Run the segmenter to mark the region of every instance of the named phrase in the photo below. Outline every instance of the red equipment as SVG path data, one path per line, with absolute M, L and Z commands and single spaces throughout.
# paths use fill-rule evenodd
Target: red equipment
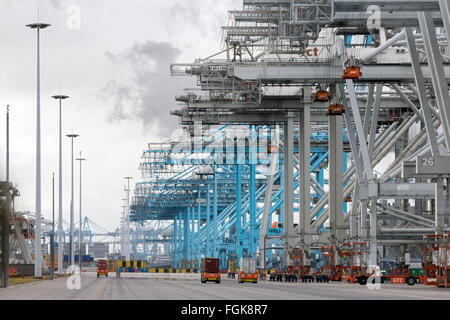
M 97 277 L 99 277 L 101 275 L 106 275 L 104 276 L 108 277 L 108 269 L 107 260 L 99 260 L 97 263 Z
M 328 108 L 327 116 L 336 115 L 342 115 L 344 113 L 344 109 L 342 104 L 339 103 L 339 104 L 330 105 Z
M 288 271 L 285 276 L 287 281 L 294 281 L 296 282 L 299 277 L 303 282 L 308 281 L 313 281 L 314 278 L 310 275 L 310 266 L 305 266 L 303 260 L 303 253 L 302 249 L 298 248 L 293 248 L 290 253 L 290 257 L 294 264 L 288 267 Z
M 323 261 L 322 267 L 323 273 L 327 275 L 331 281 L 341 281 L 342 279 L 343 267 L 342 265 L 335 265 L 334 258 L 334 250 L 333 246 L 323 246 L 319 248 L 322 253 L 322 257 Z
M 239 275 L 238 276 L 238 282 L 241 283 L 246 282 L 257 283 L 258 281 L 258 274 L 257 270 L 255 273 L 245 273 L 244 271 L 240 271 Z
M 217 283 L 221 283 L 221 274 L 219 268 L 219 259 L 217 258 L 202 258 L 201 279 L 201 283 L 206 283 L 208 281 L 213 281 Z
M 441 287 L 450 288 L 450 233 L 424 236 L 426 242 L 424 249 L 424 284 L 433 285 L 437 287 Z
M 247 257 L 242 257 L 240 263 L 240 271 L 238 277 L 238 282 L 241 283 L 246 282 L 257 283 L 258 281 L 258 272 L 256 269 L 256 259 Z
M 343 75 L 342 74 L 342 79 L 359 79 L 359 78 L 361 75 L 360 68 L 358 67 L 350 67 L 345 69 Z
M 364 259 L 364 251 L 366 248 L 366 242 L 343 242 L 341 250 L 340 255 L 345 275 L 345 279 L 350 283 L 356 283 L 358 277 L 364 274 L 362 263 Z
M 313 99 L 314 102 L 327 102 L 329 101 L 329 97 L 328 92 L 323 90 L 320 90 L 316 92 Z
M 342 79 L 359 79 L 362 74 L 360 70 L 361 65 L 362 65 L 361 61 L 355 58 L 352 57 L 346 61 L 345 65 L 345 69 L 342 76 Z
M 449 239 L 450 237 L 450 233 L 444 234 L 443 241 L 441 248 L 441 251 L 442 265 L 438 270 L 437 281 L 437 285 L 442 287 L 449 288 L 450 286 L 450 243 Z

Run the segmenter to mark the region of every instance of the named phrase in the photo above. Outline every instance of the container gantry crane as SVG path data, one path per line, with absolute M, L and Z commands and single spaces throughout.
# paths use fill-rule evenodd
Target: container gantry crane
M 196 258 L 223 255 L 222 260 L 229 254 L 259 256 L 260 268 L 267 268 L 267 259 L 278 253 L 281 268 L 288 270 L 293 250 L 303 253 L 302 262 L 306 265 L 326 251 L 327 268 L 344 273 L 347 267 L 343 261 L 356 256 L 343 257 L 340 251 L 344 244 L 365 244 L 365 254 L 359 254 L 360 266 L 370 274 L 382 258 L 403 256 L 412 248 L 423 248 L 423 236 L 432 233 L 443 235 L 449 231 L 450 103 L 448 88 L 450 77 L 449 50 L 450 10 L 446 1 L 419 1 L 281 0 L 265 1 L 243 0 L 242 10 L 230 11 L 230 24 L 223 28 L 223 49 L 217 53 L 190 63 L 171 65 L 173 76 L 192 76 L 198 78 L 198 90 L 189 90 L 175 99 L 185 106 L 172 112 L 189 134 L 184 141 L 149 146 L 141 166 L 144 176 L 143 182 L 137 184 L 131 214 L 133 220 L 167 220 L 173 223 L 173 265 L 190 264 Z M 228 129 L 237 127 L 247 132 L 242 161 L 218 162 L 226 154 L 239 158 L 239 152 L 227 150 L 219 137 Z M 252 142 L 279 135 L 277 158 L 267 156 L 264 161 L 248 161 L 265 148 L 253 147 Z M 375 6 L 381 19 L 372 25 L 370 6 Z M 200 124 L 205 127 L 200 137 L 194 133 Z M 268 228 L 275 220 L 281 228 Z

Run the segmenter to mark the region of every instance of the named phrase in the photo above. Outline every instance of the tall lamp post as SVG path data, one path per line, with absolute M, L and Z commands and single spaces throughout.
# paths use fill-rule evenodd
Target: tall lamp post
M 73 244 L 74 234 L 74 163 L 73 146 L 73 142 L 74 138 L 78 137 L 80 135 L 74 134 L 68 134 L 67 137 L 71 138 L 71 193 L 70 214 L 70 265 L 74 265 L 74 248 Z
M 127 252 L 128 248 L 128 242 L 127 244 L 128 237 L 127 232 L 128 232 L 126 224 L 126 205 L 122 206 L 121 206 L 123 210 L 122 214 L 122 218 L 121 239 L 121 248 L 120 253 L 121 251 L 121 256 L 123 256 L 125 257 L 125 261 L 128 261 L 128 256 L 129 256 Z M 126 199 L 121 199 L 124 201 L 126 201 Z
M 130 187 L 130 180 L 134 178 L 132 177 L 125 177 L 123 178 L 127 180 L 127 187 L 126 191 L 127 193 L 126 203 L 127 201 L 126 208 L 126 214 L 125 212 L 126 221 L 127 237 L 129 240 L 129 213 L 130 201 L 129 197 Z M 127 262 L 130 258 L 130 253 L 129 242 L 128 240 L 127 247 Z
M 56 95 L 51 97 L 54 99 L 59 100 L 59 188 L 58 193 L 59 191 L 58 198 L 58 274 L 62 276 L 63 270 L 63 227 L 62 190 L 62 100 L 68 99 L 70 96 L 62 95 Z
M 2 229 L 1 240 L 1 248 L 2 254 L 1 259 L 2 261 L 0 269 L 1 269 L 1 287 L 5 288 L 9 286 L 9 235 L 10 231 L 9 222 L 9 216 L 11 212 L 11 193 L 9 179 L 9 130 L 9 105 L 7 105 L 6 122 L 6 191 L 6 206 L 0 210 L 1 222 Z
M 49 27 L 51 24 L 41 23 L 35 23 L 27 25 L 29 28 L 37 30 L 37 120 L 36 143 L 36 189 L 35 212 L 36 223 L 35 224 L 35 263 L 34 274 L 35 278 L 42 278 L 41 235 L 41 137 L 40 114 L 40 30 Z
M 79 214 L 79 262 L 80 272 L 81 274 L 82 264 L 81 256 L 82 252 L 81 250 L 82 242 L 82 161 L 84 161 L 87 159 L 82 158 L 82 154 L 80 150 L 80 158 L 75 159 L 80 162 L 80 185 Z
M 50 241 L 50 279 L 53 280 L 54 278 L 54 271 L 55 267 L 54 262 L 54 257 L 55 251 L 54 253 L 55 229 L 55 210 L 54 191 L 54 187 L 55 183 L 54 178 L 54 172 L 52 175 L 52 231 Z

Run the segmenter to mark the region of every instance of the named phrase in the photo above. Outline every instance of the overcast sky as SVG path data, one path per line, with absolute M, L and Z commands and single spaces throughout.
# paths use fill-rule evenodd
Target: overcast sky
M 178 118 L 169 115 L 170 110 L 178 108 L 174 99 L 186 87 L 194 87 L 195 79 L 170 77 L 169 64 L 175 62 L 193 62 L 195 58 L 205 57 L 220 50 L 221 25 L 227 25 L 227 10 L 241 8 L 242 0 L 0 0 L 0 44 L 0 179 L 5 180 L 5 121 L 6 105 L 11 104 L 11 164 L 10 175 L 12 182 L 18 185 L 21 195 L 15 203 L 18 210 L 34 211 L 35 195 L 36 85 L 36 33 L 24 26 L 37 21 L 38 6 L 41 22 L 50 23 L 51 27 L 42 31 L 41 48 L 42 186 L 42 212 L 46 218 L 51 218 L 51 172 L 58 173 L 58 103 L 50 97 L 61 92 L 72 97 L 63 104 L 63 134 L 74 132 L 81 136 L 75 140 L 75 153 L 82 152 L 87 161 L 83 163 L 83 213 L 110 231 L 119 226 L 125 175 L 140 179 L 138 168 L 140 156 L 148 143 L 166 139 L 178 125 Z M 69 222 L 70 190 L 70 139 L 63 137 L 63 219 Z M 75 173 L 75 213 L 78 217 L 79 185 L 79 170 L 77 165 Z M 76 20 L 78 7 L 80 11 L 80 21 Z

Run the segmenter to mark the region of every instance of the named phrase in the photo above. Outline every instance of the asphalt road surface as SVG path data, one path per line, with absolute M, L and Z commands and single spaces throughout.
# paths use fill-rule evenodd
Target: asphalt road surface
M 182 281 L 112 278 L 98 278 L 94 276 L 82 276 L 81 289 L 77 290 L 68 290 L 65 278 L 52 281 L 43 281 L 14 286 L 4 289 L 0 289 L 0 300 L 20 300 L 24 299 L 49 300 L 195 300 L 287 300 L 291 299 L 298 300 L 343 299 L 347 300 L 406 299 L 443 299 L 450 300 L 450 289 L 419 285 L 412 286 L 402 285 L 382 284 L 380 290 L 375 289 L 370 290 L 365 286 L 361 286 L 357 284 L 339 283 L 286 283 L 260 282 L 256 284 L 249 283 L 239 284 L 234 280 L 223 280 L 221 284 L 209 283 L 203 284 L 198 281 Z

